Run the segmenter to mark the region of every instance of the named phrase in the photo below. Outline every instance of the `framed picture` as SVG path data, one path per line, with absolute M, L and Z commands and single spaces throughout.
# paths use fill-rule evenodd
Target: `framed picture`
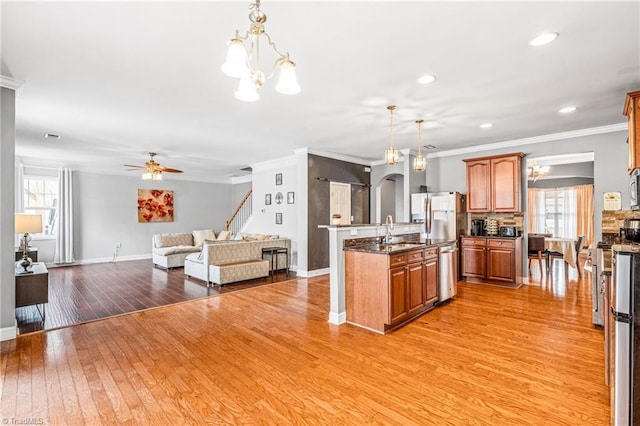
M 282 173 L 279 173 L 275 175 L 275 184 L 278 185 L 282 185 Z
M 295 200 L 295 193 L 293 192 L 288 192 L 287 195 L 287 203 L 290 204 L 294 204 Z
M 173 190 L 145 189 L 138 189 L 137 206 L 138 223 L 161 222 L 174 222 L 174 194 Z
M 277 224 L 282 224 L 282 213 L 276 213 L 276 217 L 275 222 Z
M 269 193 L 267 194 L 265 194 L 265 205 L 271 205 L 271 194 Z

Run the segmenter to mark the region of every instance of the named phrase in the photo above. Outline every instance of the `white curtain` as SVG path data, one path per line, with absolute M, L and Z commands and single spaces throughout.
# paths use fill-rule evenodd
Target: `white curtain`
M 528 220 L 527 233 L 546 233 L 545 220 L 545 193 L 543 189 L 533 188 L 528 188 Z
M 71 263 L 75 262 L 73 251 L 73 217 L 72 182 L 72 170 L 68 168 L 58 168 L 59 200 L 57 210 L 58 220 L 57 218 L 56 243 L 54 264 Z
M 562 188 L 558 190 L 563 192 L 564 204 L 562 211 L 562 220 L 559 225 L 559 233 L 558 237 L 563 238 L 577 238 L 577 215 L 578 211 L 577 206 L 577 192 L 574 186 L 569 188 Z

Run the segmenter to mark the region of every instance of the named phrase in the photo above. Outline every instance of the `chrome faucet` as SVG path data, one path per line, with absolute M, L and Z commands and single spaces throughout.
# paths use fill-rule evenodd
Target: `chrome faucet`
M 385 222 L 386 229 L 386 233 L 384 241 L 386 244 L 391 243 L 392 239 L 391 231 L 393 228 L 393 219 L 391 215 L 387 215 Z

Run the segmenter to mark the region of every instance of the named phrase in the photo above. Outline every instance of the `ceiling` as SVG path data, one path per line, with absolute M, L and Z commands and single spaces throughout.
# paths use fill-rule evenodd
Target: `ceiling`
M 275 92 L 276 78 L 267 81 L 258 102 L 244 103 L 233 96 L 238 82 L 219 71 L 226 54 L 226 43 L 236 30 L 248 30 L 248 2 L 1 2 L 1 75 L 25 82 L 17 94 L 16 153 L 26 164 L 64 166 L 110 174 L 127 173 L 122 164 L 144 164 L 150 150 L 159 153 L 155 160 L 165 166 L 181 169 L 186 173 L 166 178 L 205 181 L 227 181 L 249 165 L 290 155 L 298 148 L 362 159 L 365 164 L 381 160 L 389 141 L 389 103 L 396 104 L 395 145 L 401 148 L 417 148 L 416 118 L 426 119 L 422 143 L 435 145 L 434 152 L 626 122 L 621 112 L 626 92 L 640 90 L 640 2 L 326 2 L 262 2 L 262 10 L 269 17 L 265 28 L 282 52 L 289 52 L 296 65 L 301 94 L 289 96 Z M 556 41 L 543 47 L 530 47 L 527 41 L 545 30 L 561 34 Z M 427 72 L 438 78 L 430 85 L 418 85 L 416 79 Z M 573 114 L 558 114 L 559 108 L 575 104 L 579 109 Z M 269 68 L 274 58 L 263 48 L 263 68 Z M 46 132 L 61 135 L 60 141 L 43 138 Z M 478 128 L 484 122 L 494 123 L 491 129 Z

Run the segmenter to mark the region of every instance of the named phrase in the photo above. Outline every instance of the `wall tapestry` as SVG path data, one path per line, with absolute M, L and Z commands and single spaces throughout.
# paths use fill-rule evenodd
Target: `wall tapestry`
M 174 195 L 172 190 L 142 189 L 138 189 L 138 223 L 153 222 L 174 222 Z

